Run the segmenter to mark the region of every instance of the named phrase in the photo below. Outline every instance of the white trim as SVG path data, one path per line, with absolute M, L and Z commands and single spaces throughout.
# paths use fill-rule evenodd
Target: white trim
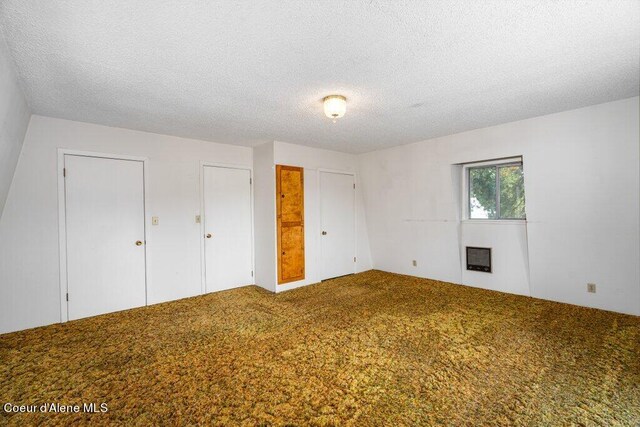
M 354 191 L 353 195 L 354 199 L 354 256 L 357 261 L 358 253 L 357 214 L 358 210 L 357 205 L 357 197 L 358 185 L 356 185 L 357 177 L 356 172 L 352 171 L 337 170 L 333 169 L 317 168 L 318 203 L 319 217 L 317 235 L 321 236 L 322 228 L 323 230 L 322 219 L 322 199 L 321 176 L 322 173 L 328 173 L 345 175 L 349 175 L 353 177 Z M 324 261 L 322 240 L 320 240 L 320 264 L 319 269 L 321 281 L 329 278 L 325 277 L 324 269 Z M 353 262 L 353 273 L 357 273 L 357 262 Z
M 523 163 L 523 156 L 519 155 L 520 156 L 515 156 L 495 159 L 493 160 L 488 160 L 473 162 L 460 163 L 459 165 L 465 168 L 482 167 L 482 166 L 497 165 L 512 163 Z
M 199 181 L 200 207 L 200 247 L 201 269 L 201 295 L 207 294 L 206 287 L 206 269 L 205 246 L 204 235 L 205 231 L 204 192 L 204 167 L 212 167 L 232 169 L 248 170 L 251 182 L 250 187 L 250 200 L 251 222 L 251 247 L 252 269 L 253 273 L 252 278 L 252 284 L 255 284 L 255 241 L 254 206 L 254 189 L 253 166 L 204 161 L 199 161 L 199 173 L 200 177 Z
M 67 155 L 71 155 L 88 157 L 107 158 L 122 160 L 126 160 L 139 161 L 143 162 L 148 161 L 147 157 L 125 155 L 121 154 L 114 154 L 88 151 L 58 148 L 58 154 Z
M 60 322 L 63 323 L 69 321 L 68 312 L 68 302 L 66 298 L 68 290 L 67 265 L 66 230 L 66 199 L 64 169 L 65 169 L 65 155 L 69 155 L 81 157 L 90 157 L 111 159 L 118 160 L 125 160 L 142 162 L 143 168 L 143 204 L 145 247 L 145 306 L 148 305 L 148 291 L 150 287 L 151 277 L 149 266 L 151 262 L 151 252 L 149 245 L 151 240 L 150 235 L 150 220 L 147 214 L 149 212 L 147 198 L 149 181 L 148 176 L 148 158 L 144 157 L 83 151 L 61 148 L 57 148 L 57 157 L 58 196 L 59 262 L 59 280 L 60 302 Z
M 355 179 L 356 173 L 355 171 L 339 170 L 335 169 L 323 168 L 317 168 L 316 170 L 320 173 L 330 173 L 337 174 L 350 175 L 354 176 L 354 180 Z
M 66 244 L 66 197 L 65 188 L 64 165 L 64 160 L 65 150 L 58 149 L 57 161 L 58 193 L 58 229 L 59 233 L 58 237 L 59 243 L 59 282 L 60 304 L 60 323 L 68 321 L 68 304 L 66 300 L 67 286 L 67 267 Z
M 479 225 L 477 224 L 486 225 L 521 225 L 523 226 L 527 224 L 527 219 L 506 219 L 502 220 L 496 219 L 465 219 L 461 221 L 463 225 L 464 224 Z

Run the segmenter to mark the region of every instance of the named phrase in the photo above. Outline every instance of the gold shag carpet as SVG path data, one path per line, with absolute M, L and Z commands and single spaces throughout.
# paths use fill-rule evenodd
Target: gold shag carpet
M 9 414 L 0 407 L 0 424 L 27 425 L 55 424 L 186 425 L 230 425 L 406 426 L 425 425 L 470 426 L 640 425 L 640 317 L 636 317 L 377 271 L 370 271 L 275 295 L 253 286 L 0 336 L 0 404 L 24 405 L 97 403 L 107 405 L 108 413 L 45 413 Z

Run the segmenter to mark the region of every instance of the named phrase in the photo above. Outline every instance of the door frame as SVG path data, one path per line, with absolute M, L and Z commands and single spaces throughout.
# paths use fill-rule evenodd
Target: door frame
M 68 292 L 66 223 L 66 195 L 64 170 L 65 166 L 64 158 L 66 154 L 81 157 L 88 157 L 118 160 L 138 161 L 143 163 L 143 215 L 145 246 L 145 307 L 148 303 L 148 291 L 151 281 L 151 275 L 148 267 L 151 261 L 151 252 L 148 248 L 150 243 L 150 221 L 147 214 L 149 212 L 147 199 L 148 189 L 148 158 L 144 157 L 77 150 L 72 149 L 58 148 L 57 151 L 58 202 L 59 258 L 59 281 L 60 303 L 60 322 L 63 323 L 69 321 L 68 309 L 69 304 L 65 297 Z
M 201 269 L 201 295 L 207 294 L 206 285 L 206 266 L 205 239 L 204 235 L 205 231 L 204 190 L 204 167 L 211 167 L 231 169 L 249 170 L 250 178 L 250 199 L 251 231 L 251 254 L 252 280 L 251 284 L 255 285 L 255 269 L 254 214 L 254 198 L 253 167 L 245 165 L 233 164 L 205 161 L 200 161 L 199 172 L 200 215 L 200 247 Z
M 357 173 L 353 171 L 338 170 L 334 169 L 318 168 L 318 193 L 319 197 L 318 202 L 318 207 L 319 217 L 317 235 L 320 236 L 320 280 L 327 280 L 324 276 L 324 258 L 322 240 L 321 234 L 323 225 L 322 222 L 322 192 L 321 177 L 322 173 L 328 173 L 345 175 L 349 175 L 353 177 L 353 182 L 355 186 L 354 191 L 354 255 L 357 261 L 358 251 L 358 243 L 357 214 L 358 210 L 357 205 L 357 197 L 358 185 L 356 185 L 357 177 Z M 356 261 L 353 264 L 353 275 L 357 272 Z

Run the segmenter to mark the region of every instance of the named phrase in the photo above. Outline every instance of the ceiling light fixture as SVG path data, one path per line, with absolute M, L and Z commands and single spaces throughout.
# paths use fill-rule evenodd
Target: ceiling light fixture
M 331 95 L 323 98 L 324 105 L 324 109 L 325 115 L 329 118 L 333 119 L 334 124 L 337 119 L 343 117 L 346 111 L 346 98 L 341 95 Z

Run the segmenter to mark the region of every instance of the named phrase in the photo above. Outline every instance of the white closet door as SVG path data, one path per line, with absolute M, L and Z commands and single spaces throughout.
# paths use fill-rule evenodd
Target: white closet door
M 144 198 L 144 181 L 143 162 L 83 156 L 66 155 L 64 160 L 66 172 L 65 185 L 66 237 L 67 263 L 68 314 L 70 320 L 146 305 Z
M 203 166 L 204 221 L 205 259 L 205 274 L 206 292 L 213 292 L 253 284 L 252 269 L 252 228 L 250 171 L 245 169 Z
M 355 201 L 354 176 L 345 174 L 324 172 L 320 172 L 321 234 L 322 264 L 322 280 L 354 273 L 355 269 Z

